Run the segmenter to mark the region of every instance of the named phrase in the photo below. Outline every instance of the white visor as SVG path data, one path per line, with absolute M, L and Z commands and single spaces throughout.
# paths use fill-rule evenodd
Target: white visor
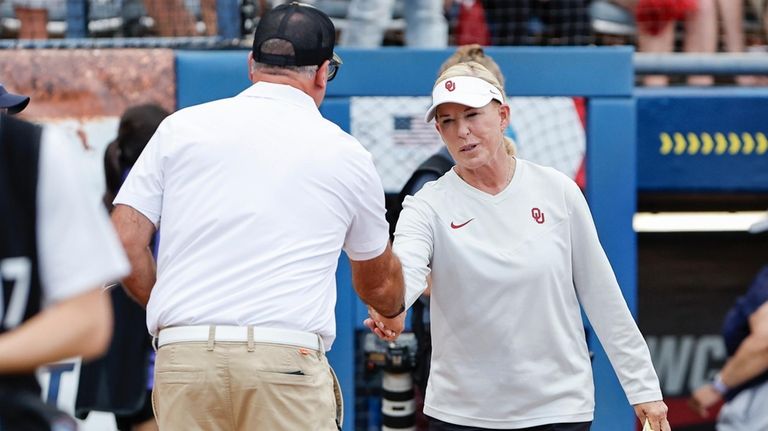
M 764 217 L 752 224 L 749 228 L 749 232 L 755 234 L 764 232 L 768 231 L 768 213 L 766 213 Z
M 455 103 L 475 108 L 483 107 L 495 99 L 501 103 L 505 103 L 504 98 L 499 89 L 486 81 L 480 78 L 469 76 L 460 76 L 440 81 L 434 88 L 432 94 L 432 103 L 425 116 L 425 120 L 428 124 L 435 116 L 435 112 L 438 106 L 444 103 Z

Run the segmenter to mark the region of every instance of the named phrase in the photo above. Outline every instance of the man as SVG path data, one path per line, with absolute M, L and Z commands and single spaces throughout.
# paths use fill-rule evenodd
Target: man
M 689 406 L 703 417 L 707 416 L 710 408 L 725 400 L 717 420 L 717 431 L 748 431 L 768 429 L 768 412 L 765 407 L 768 402 L 768 266 L 761 269 L 746 293 L 737 300 L 724 319 L 723 331 L 728 357 L 721 370 L 712 382 L 695 389 L 689 401 Z M 752 225 L 749 230 L 752 234 L 768 231 L 768 216 Z
M 87 359 L 101 354 L 107 346 L 111 335 L 111 309 L 108 299 L 102 291 L 103 285 L 128 273 L 128 263 L 100 202 L 89 200 L 85 184 L 74 169 L 78 164 L 69 146 L 49 130 L 0 114 L 0 212 L 4 220 L 0 224 L 0 368 L 0 429 L 48 429 L 54 425 L 66 428 L 75 422 L 43 403 L 34 371 L 37 366 L 79 355 Z M 0 94 L 1 108 L 17 112 L 22 109 L 16 100 L 9 100 Z
M 254 84 L 237 96 L 181 110 L 165 119 L 135 164 L 117 196 L 113 219 L 134 268 L 123 284 L 139 302 L 147 305 L 147 324 L 158 345 L 154 399 L 159 429 L 335 430 L 340 427 L 341 397 L 334 398 L 334 378 L 324 354 L 334 341 L 335 269 L 342 248 L 350 258 L 354 286 L 362 300 L 381 313 L 394 316 L 403 310 L 404 289 L 401 268 L 389 245 L 383 190 L 369 153 L 353 138 L 320 115 L 318 108 L 340 63 L 334 53 L 335 29 L 327 15 L 312 7 L 293 2 L 270 10 L 260 21 L 249 58 L 249 77 Z M 157 272 L 148 245 L 157 226 L 160 230 Z

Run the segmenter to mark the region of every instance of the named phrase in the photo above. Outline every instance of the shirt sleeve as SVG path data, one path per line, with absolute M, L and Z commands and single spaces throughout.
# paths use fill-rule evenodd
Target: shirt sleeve
M 41 142 L 37 191 L 37 236 L 40 274 L 46 305 L 60 301 L 117 280 L 128 273 L 129 264 L 104 208 L 100 200 L 88 193 L 88 184 L 78 169 L 82 162 L 77 156 L 72 145 L 53 129 L 45 128 Z
M 745 315 L 750 316 L 754 313 L 766 302 L 768 302 L 768 266 L 764 266 L 755 278 L 750 286 L 746 295 L 745 308 Z
M 430 264 L 433 252 L 433 231 L 429 221 L 429 209 L 426 204 L 417 197 L 407 196 L 403 203 L 403 208 L 396 227 L 393 250 L 400 260 L 403 268 L 406 291 L 405 297 L 406 309 L 411 306 L 427 288 L 427 276 L 430 271 Z
M 435 172 L 429 171 L 425 171 L 418 174 L 413 180 L 408 190 L 403 190 L 405 195 L 413 195 L 420 190 L 421 190 L 426 183 L 439 179 L 441 177 Z
M 141 213 L 154 224 L 157 229 L 159 225 L 162 208 L 162 199 L 164 187 L 164 154 L 172 144 L 171 123 L 167 118 L 160 125 L 155 133 L 145 147 L 121 187 L 113 203 L 130 206 Z
M 621 383 L 630 404 L 634 405 L 640 403 L 661 400 L 662 396 L 657 376 L 653 366 L 648 348 L 628 308 L 606 255 L 599 241 L 596 229 L 587 202 L 575 183 L 568 180 L 565 193 L 569 208 L 572 249 L 573 279 L 579 299 Z
M 343 248 L 350 259 L 359 261 L 372 259 L 381 255 L 384 251 L 389 241 L 389 228 L 385 217 L 386 209 L 384 205 L 385 199 L 382 183 L 371 158 L 370 154 L 366 153 L 359 164 L 358 177 L 353 198 L 357 204 L 353 211 L 352 221 L 346 235 Z

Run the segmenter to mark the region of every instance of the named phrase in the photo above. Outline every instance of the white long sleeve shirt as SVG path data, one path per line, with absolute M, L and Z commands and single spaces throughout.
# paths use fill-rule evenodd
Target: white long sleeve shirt
M 432 360 L 424 411 L 428 415 L 453 424 L 490 428 L 521 428 L 553 423 L 592 421 L 594 406 L 594 390 L 590 360 L 579 305 L 583 306 L 614 367 L 631 404 L 663 399 L 647 347 L 628 309 L 598 237 L 586 201 L 574 182 L 555 170 L 518 159 L 513 181 L 498 195 L 489 195 L 465 183 L 453 170 L 406 200 L 396 230 L 394 248 L 404 267 L 409 307 L 426 288 L 426 275 L 432 270 L 431 310 Z

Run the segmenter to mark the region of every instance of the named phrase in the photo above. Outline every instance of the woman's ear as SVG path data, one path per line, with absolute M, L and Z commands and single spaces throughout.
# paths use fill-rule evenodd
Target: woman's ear
M 499 113 L 501 120 L 501 129 L 503 130 L 507 128 L 509 126 L 510 122 L 510 109 L 509 105 L 505 103 L 506 104 L 503 104 L 499 105 Z

